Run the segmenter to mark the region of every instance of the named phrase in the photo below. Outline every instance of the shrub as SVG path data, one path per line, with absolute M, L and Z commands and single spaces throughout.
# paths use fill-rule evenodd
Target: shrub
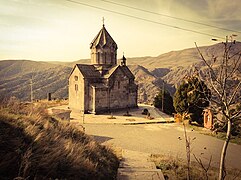
M 211 96 L 210 90 L 207 87 L 203 81 L 201 81 L 196 77 L 190 77 L 180 85 L 174 95 L 174 106 L 177 113 L 183 114 L 185 113 L 190 114 L 191 121 L 195 121 L 201 124 L 202 122 L 202 113 L 204 108 L 210 105 L 208 100 Z
M 160 91 L 158 95 L 154 98 L 154 102 L 153 103 L 156 108 L 161 109 L 162 109 L 162 105 L 163 105 L 163 109 L 164 113 L 171 115 L 171 114 L 175 112 L 175 110 L 173 106 L 173 99 L 168 91 L 164 91 L 164 93 L 163 95 L 163 91 Z M 162 102 L 163 100 L 163 104 Z

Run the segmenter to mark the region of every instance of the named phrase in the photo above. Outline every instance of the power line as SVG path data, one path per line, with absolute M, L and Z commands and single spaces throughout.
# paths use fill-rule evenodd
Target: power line
M 116 11 L 110 10 L 100 7 L 95 6 L 88 4 L 72 0 L 65 0 L 72 3 L 78 4 L 89 7 L 101 10 L 108 12 L 110 12 L 116 14 L 117 14 L 128 17 L 141 20 L 152 23 L 161 25 L 177 29 L 185 31 L 192 32 L 198 34 L 205 35 L 210 37 L 214 37 L 222 39 L 223 39 L 225 38 L 215 35 L 206 33 L 198 31 L 185 28 L 180 27 L 167 24 L 151 20 L 135 16 L 123 13 L 118 12 Z
M 133 9 L 144 12 L 157 15 L 166 17 L 174 19 L 188 22 L 201 25 L 214 28 L 218 29 L 232 32 L 241 33 L 241 31 L 234 30 L 226 28 L 224 28 L 217 26 L 212 25 L 200 22 L 195 21 L 182 18 L 172 16 L 168 15 L 155 12 L 143 9 L 138 8 L 131 6 L 130 6 L 123 4 L 117 3 L 112 1 L 104 0 L 100 0 L 105 2 L 107 3 L 114 4 L 119 6 L 126 7 L 130 9 Z

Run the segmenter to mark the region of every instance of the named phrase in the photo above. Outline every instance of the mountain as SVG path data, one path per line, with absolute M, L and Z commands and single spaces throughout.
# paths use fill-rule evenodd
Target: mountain
M 42 99 L 47 97 L 47 93 L 53 93 L 53 98 L 67 98 L 68 96 L 67 86 L 68 82 L 67 80 L 68 76 L 71 71 L 70 67 L 63 66 L 45 62 L 41 62 L 26 60 L 5 60 L 0 62 L 0 97 L 2 98 L 6 97 L 15 96 L 22 100 L 30 100 L 31 88 L 31 78 L 32 82 L 33 93 L 34 99 Z
M 177 51 L 173 51 L 160 55 L 156 57 L 130 58 L 127 59 L 127 63 L 133 65 L 139 65 L 144 67 L 152 74 L 156 77 L 160 78 L 170 85 L 177 86 L 183 78 L 189 75 L 193 74 L 196 68 L 205 71 L 205 67 L 203 62 L 196 48 L 191 48 Z M 223 57 L 224 47 L 223 43 L 219 43 L 211 46 L 204 46 L 199 48 L 204 57 L 208 60 L 212 58 L 213 56 L 217 57 L 216 67 L 213 68 L 219 68 L 221 59 Z M 239 53 L 241 52 L 241 42 L 235 42 L 230 50 L 230 54 Z M 239 75 L 237 72 L 237 76 L 241 77 L 241 67 L 239 67 Z
M 32 78 L 33 95 L 35 99 L 41 99 L 46 98 L 47 93 L 52 93 L 52 98 L 68 98 L 68 77 L 73 66 L 77 63 L 86 64 L 90 63 L 90 58 L 71 62 L 44 62 L 25 60 L 6 60 L 0 61 L 0 98 L 6 97 L 15 96 L 23 100 L 30 100 L 30 91 L 31 93 L 30 79 Z M 185 77 L 194 73 L 195 69 L 199 69 L 205 72 L 205 67 L 196 48 L 190 48 L 178 51 L 173 51 L 154 57 L 149 56 L 145 57 L 127 58 L 127 62 L 128 66 L 135 76 L 139 89 L 139 100 L 142 101 L 146 98 L 143 97 L 147 94 L 147 99 L 151 104 L 154 97 L 162 88 L 164 83 L 164 88 L 174 95 L 175 88 L 183 79 Z M 223 57 L 223 44 L 221 43 L 210 46 L 199 47 L 205 58 L 210 59 L 212 56 Z M 241 43 L 236 41 L 230 52 L 241 52 Z M 239 67 L 239 73 L 237 73 L 237 78 L 240 79 L 241 67 Z M 222 59 L 217 58 L 217 62 Z M 215 67 L 218 68 L 220 63 Z

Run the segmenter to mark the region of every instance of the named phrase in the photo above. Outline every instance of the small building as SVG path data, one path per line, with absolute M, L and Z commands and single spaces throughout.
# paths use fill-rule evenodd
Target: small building
M 138 87 L 134 82 L 135 77 L 126 65 L 126 59 L 123 55 L 120 66 L 117 63 L 117 45 L 113 39 L 107 31 L 104 25 L 97 35 L 93 40 L 90 45 L 91 55 L 91 64 L 76 64 L 73 69 L 69 77 L 69 107 L 73 110 L 81 111 L 87 113 L 98 113 L 116 110 L 121 109 L 137 107 L 137 93 Z
M 213 125 L 213 115 L 211 109 L 207 109 L 203 110 L 203 115 L 204 123 L 204 127 L 208 129 L 212 129 Z

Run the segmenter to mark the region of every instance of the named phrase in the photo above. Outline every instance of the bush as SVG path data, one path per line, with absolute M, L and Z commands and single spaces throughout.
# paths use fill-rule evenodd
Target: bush
M 207 100 L 211 98 L 211 93 L 203 81 L 201 81 L 196 77 L 190 77 L 180 85 L 174 95 L 174 105 L 176 112 L 182 114 L 186 113 L 190 114 L 191 120 L 194 121 L 198 122 L 199 124 L 203 123 L 202 116 L 203 110 L 204 108 L 209 106 L 209 101 Z
M 162 109 L 162 103 L 163 105 L 163 109 L 164 113 L 171 115 L 175 112 L 175 110 L 173 104 L 173 99 L 168 91 L 164 91 L 164 95 L 163 96 L 163 91 L 160 91 L 158 95 L 154 98 L 154 102 L 153 103 L 156 108 L 161 109 Z M 162 101 L 162 100 L 164 100 L 163 104 Z
M 143 109 L 142 114 L 143 115 L 147 115 L 149 113 L 148 109 L 144 108 L 146 109 Z

